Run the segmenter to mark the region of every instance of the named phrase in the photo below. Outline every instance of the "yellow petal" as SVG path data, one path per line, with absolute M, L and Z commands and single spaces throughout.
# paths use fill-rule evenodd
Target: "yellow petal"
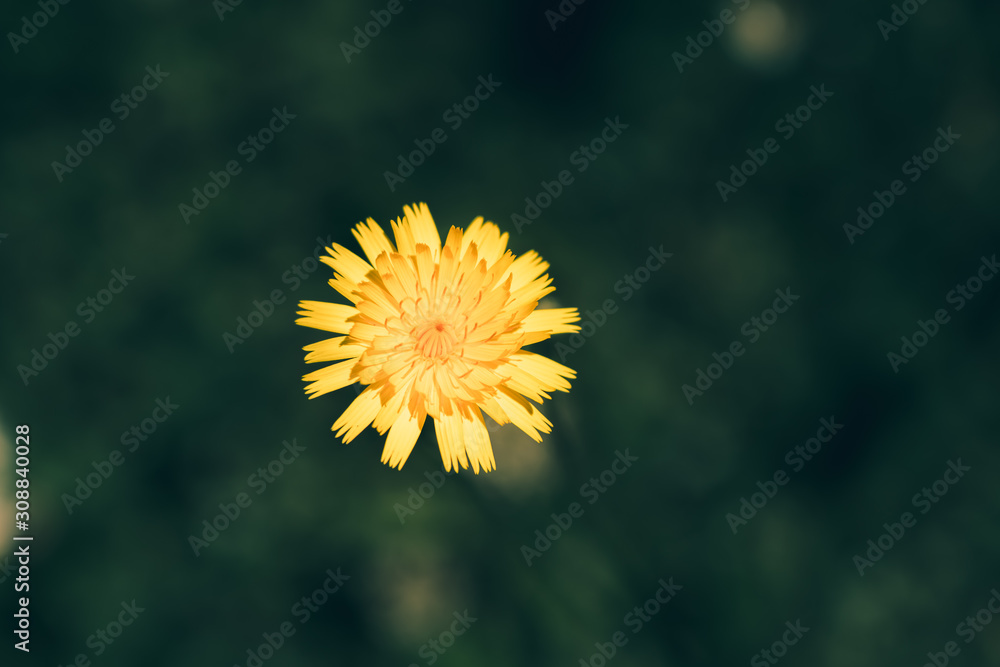
M 345 334 L 349 333 L 354 325 L 349 320 L 360 313 L 356 308 L 340 304 L 314 301 L 300 301 L 299 307 L 303 309 L 297 312 L 304 317 L 295 320 L 297 324 L 330 332 Z
M 549 398 L 548 391 L 569 391 L 570 385 L 567 378 L 575 378 L 575 371 L 549 358 L 522 350 L 511 355 L 506 363 L 497 368 L 497 373 L 510 376 L 505 386 L 524 395 L 537 403 Z
M 334 244 L 326 249 L 330 256 L 321 256 L 320 261 L 330 266 L 336 272 L 355 284 L 364 281 L 373 268 L 358 255 L 338 244 Z
M 366 428 L 371 424 L 382 404 L 378 391 L 370 387 L 360 393 L 336 421 L 333 425 L 331 430 L 336 431 L 336 436 L 342 438 L 345 445 L 353 440 Z
M 580 317 L 577 308 L 551 308 L 547 309 L 535 309 L 522 321 L 518 330 L 525 332 L 553 334 L 578 332 L 581 328 L 574 323 L 580 321 Z
M 313 382 L 305 388 L 306 394 L 311 394 L 310 398 L 315 398 L 319 396 L 353 384 L 358 381 L 357 375 L 352 377 L 352 372 L 358 363 L 353 358 L 318 370 L 303 376 L 303 380 Z
M 431 289 L 434 274 L 436 270 L 435 265 L 435 260 L 430 249 L 426 245 L 422 245 L 417 248 L 414 258 L 414 264 L 417 275 L 419 286 L 426 290 Z
M 408 458 L 418 438 L 424 422 L 425 415 L 416 415 L 406 412 L 395 421 L 389 430 L 381 458 L 382 462 L 394 467 L 401 469 Z
M 437 260 L 441 247 L 441 239 L 435 223 L 426 204 L 422 203 L 412 206 L 404 206 L 404 223 L 408 224 L 409 234 L 415 244 L 423 244 L 428 246 L 434 259 Z
M 453 226 L 450 230 L 444 246 L 442 250 L 437 274 L 438 284 L 443 286 L 451 285 L 455 278 L 456 273 L 461 256 L 462 238 L 463 234 L 461 230 Z
M 449 414 L 441 413 L 435 420 L 435 432 L 446 471 L 458 470 L 460 465 L 463 469 L 468 467 L 468 460 L 465 449 L 464 438 L 464 429 L 461 416 L 456 411 Z
M 531 377 L 546 390 L 568 391 L 570 387 L 568 380 L 576 377 L 575 371 L 554 360 L 538 354 L 522 350 L 510 356 L 509 364 Z
M 359 223 L 352 231 L 352 233 L 373 266 L 374 266 L 378 257 L 383 253 L 393 253 L 395 249 L 387 237 L 382 229 L 372 218 L 368 218 L 366 223 Z
M 376 267 L 390 296 L 398 303 L 406 299 L 415 300 L 420 296 L 415 272 L 407 258 L 397 253 L 392 254 L 380 256 L 376 263 Z
M 346 344 L 346 336 L 323 340 L 304 347 L 303 349 L 310 352 L 305 358 L 306 363 L 312 363 L 328 361 L 335 361 L 339 360 L 359 357 L 365 350 L 364 346 Z
M 478 474 L 481 467 L 485 473 L 496 468 L 490 437 L 479 409 L 472 405 L 467 414 L 462 415 L 463 436 L 466 453 L 475 473 Z
M 405 380 L 399 385 L 386 385 L 381 392 L 383 403 L 372 424 L 380 434 L 384 434 L 400 417 L 404 413 L 406 395 L 412 382 Z
M 535 407 L 519 394 L 508 388 L 500 387 L 495 397 L 500 407 L 512 423 L 523 431 L 537 442 L 541 442 L 542 438 L 539 432 L 549 433 L 551 429 L 551 422 Z
M 477 244 L 479 251 L 479 256 L 486 259 L 488 263 L 496 262 L 506 251 L 507 242 L 509 237 L 507 233 L 501 234 L 499 228 L 491 222 L 484 222 L 483 217 L 477 217 L 465 231 L 463 237 L 462 252 L 466 251 L 470 244 Z
M 540 277 L 549 268 L 549 264 L 543 260 L 535 251 L 529 251 L 520 256 L 512 263 L 508 273 L 514 277 L 512 289 L 516 291 L 525 285 Z

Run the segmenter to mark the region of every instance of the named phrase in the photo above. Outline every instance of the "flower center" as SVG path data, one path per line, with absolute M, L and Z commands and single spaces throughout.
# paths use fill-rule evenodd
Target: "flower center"
M 451 327 L 448 323 L 438 320 L 432 320 L 416 326 L 412 332 L 416 343 L 416 349 L 424 356 L 430 358 L 440 358 L 449 354 L 454 348 L 458 341 Z

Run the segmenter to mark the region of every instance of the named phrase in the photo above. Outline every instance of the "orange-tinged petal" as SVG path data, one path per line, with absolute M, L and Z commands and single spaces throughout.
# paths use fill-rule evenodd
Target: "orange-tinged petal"
M 497 261 L 506 251 L 507 242 L 509 237 L 506 233 L 501 234 L 500 230 L 494 223 L 484 222 L 483 217 L 477 217 L 464 232 L 462 249 L 463 253 L 473 243 L 477 245 L 479 250 L 479 256 L 491 263 Z
M 426 204 L 421 204 L 413 206 L 404 206 L 405 219 L 409 224 L 414 243 L 427 245 L 436 261 L 441 249 L 441 239 L 435 223 Z

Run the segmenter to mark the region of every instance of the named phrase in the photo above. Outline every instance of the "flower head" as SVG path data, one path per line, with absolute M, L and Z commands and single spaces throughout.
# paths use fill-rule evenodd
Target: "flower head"
M 577 308 L 536 309 L 540 299 L 555 289 L 545 271 L 549 266 L 532 250 L 516 258 L 506 247 L 509 236 L 492 223 L 477 217 L 464 232 L 452 226 L 443 246 L 427 205 L 404 206 L 404 217 L 391 223 L 395 245 L 371 217 L 351 230 L 369 261 L 335 243 L 321 260 L 335 270 L 330 283 L 351 305 L 302 300 L 297 324 L 343 335 L 305 346 L 307 362 L 338 362 L 304 376 L 310 399 L 359 382 L 366 387 L 331 427 L 348 444 L 370 425 L 387 436 L 381 461 L 402 469 L 428 416 L 432 418 L 445 469 L 493 470 L 496 466 L 483 411 L 499 424 L 512 423 L 538 442 L 552 425 L 528 399 L 540 404 L 553 390 L 568 391 L 575 371 L 546 357 L 521 349 L 557 333 L 579 332 Z

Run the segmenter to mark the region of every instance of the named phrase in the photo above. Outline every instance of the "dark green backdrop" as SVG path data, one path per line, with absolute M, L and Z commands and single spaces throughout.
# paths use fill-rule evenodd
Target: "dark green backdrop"
M 755 0 L 716 3 L 498 2 L 100 3 L 16 0 L 0 9 L 3 84 L 0 208 L 2 500 L 0 562 L 5 665 L 130 665 L 256 665 L 356 665 L 751 665 L 919 666 L 933 659 L 964 667 L 1000 664 L 1000 626 L 985 609 L 1000 584 L 996 437 L 1000 281 L 975 282 L 998 251 L 998 5 L 986 2 L 832 3 Z M 346 447 L 328 429 L 355 394 L 352 387 L 309 402 L 303 393 L 304 347 L 324 334 L 293 325 L 297 300 L 337 300 L 328 269 L 294 274 L 321 241 L 358 249 L 348 230 L 369 215 L 384 224 L 418 201 L 427 201 L 442 233 L 481 214 L 510 233 L 514 252 L 537 251 L 551 263 L 555 304 L 590 311 L 595 325 L 576 347 L 537 346 L 578 371 L 572 391 L 544 404 L 555 431 L 539 446 L 505 427 L 493 433 L 497 472 L 440 476 L 441 460 L 429 427 L 402 472 L 379 464 L 382 439 L 370 430 Z M 14 649 L 13 491 L 16 424 L 31 426 L 30 655 Z M 239 498 L 251 503 L 196 555 L 190 539 Z M 421 145 L 435 150 L 400 183 L 384 174 Z M 230 340 L 257 301 L 267 314 L 243 343 Z M 809 461 L 793 450 L 816 445 L 822 419 L 842 425 Z M 637 459 L 607 486 L 590 485 L 620 456 Z M 281 129 L 265 147 L 243 143 L 273 121 Z M 660 247 L 672 256 L 652 274 L 639 270 Z M 855 231 L 859 206 L 881 216 Z M 926 171 L 903 164 L 930 148 Z M 285 450 L 278 476 L 257 475 Z M 917 354 L 894 366 L 887 354 Z

